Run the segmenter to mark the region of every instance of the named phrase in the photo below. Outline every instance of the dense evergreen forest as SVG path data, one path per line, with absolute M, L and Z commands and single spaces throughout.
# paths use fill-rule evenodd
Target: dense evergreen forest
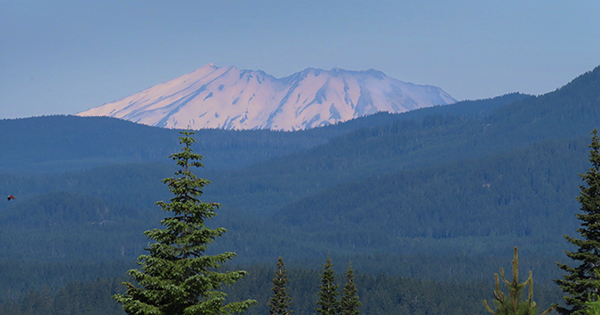
M 328 252 L 339 266 L 352 260 L 364 314 L 449 314 L 486 312 L 481 301 L 491 296 L 494 272 L 509 265 L 513 246 L 519 246 L 523 270 L 533 270 L 537 302 L 544 307 L 561 295 L 551 281 L 559 276 L 555 261 L 567 262 L 562 251 L 569 248 L 562 236 L 577 229 L 579 174 L 586 171 L 589 135 L 600 120 L 600 68 L 596 68 L 553 92 L 539 96 L 510 94 L 488 100 L 468 101 L 395 115 L 382 113 L 331 126 L 295 132 L 200 130 L 195 151 L 203 155 L 206 168 L 197 175 L 213 182 L 204 191 L 203 199 L 224 204 L 211 225 L 229 229 L 211 250 L 237 252 L 235 262 L 251 274 L 232 289 L 231 296 L 251 297 L 261 302 L 248 314 L 265 314 L 276 258 L 282 255 L 288 264 L 295 314 L 313 313 L 319 270 Z M 0 314 L 68 314 L 123 313 L 109 296 L 118 292 L 126 270 L 135 267 L 134 261 L 149 245 L 142 233 L 157 226 L 164 214 L 154 203 L 171 197 L 160 180 L 173 174 L 174 168 L 167 156 L 177 150 L 177 131 L 155 128 L 109 118 L 94 117 L 52 116 L 0 121 L 0 188 L 5 195 L 13 194 L 17 199 L 0 203 Z
M 0 151 L 0 169 L 3 173 L 22 172 L 62 172 L 66 170 L 79 170 L 104 165 L 139 163 L 168 164 L 167 156 L 177 149 L 177 130 L 157 128 L 107 117 L 45 116 L 29 118 L 0 120 L 0 134 L 5 135 L 0 140 L 2 147 L 11 149 Z M 381 125 L 386 125 L 399 120 L 418 120 L 429 115 L 454 113 L 458 115 L 479 117 L 501 106 L 529 96 L 515 93 L 487 100 L 458 102 L 451 110 L 444 106 L 431 107 L 401 114 L 380 113 L 339 124 L 313 129 L 294 132 L 281 132 L 264 130 L 242 131 L 233 131 L 210 129 L 198 131 L 196 151 L 202 152 L 207 169 L 215 170 L 238 169 L 271 158 L 299 152 L 324 143 L 333 138 L 355 130 Z
M 446 314 L 450 315 L 475 314 L 485 314 L 483 299 L 489 299 L 494 288 L 492 274 L 484 281 L 465 282 L 455 279 L 440 281 L 397 276 L 384 273 L 377 274 L 359 273 L 355 277 L 359 297 L 362 304 L 361 314 Z M 111 299 L 111 295 L 125 291 L 121 283 L 129 279 L 122 277 L 117 278 L 102 278 L 84 281 L 75 281 L 54 291 L 47 287 L 43 287 L 30 291 L 19 299 L 4 299 L 0 305 L 0 314 L 14 315 L 37 314 L 59 315 L 66 314 L 88 314 L 119 315 L 125 313 L 115 301 Z M 268 314 L 267 300 L 272 295 L 271 286 L 275 268 L 255 266 L 246 269 L 251 275 L 239 281 L 227 291 L 231 300 L 239 300 L 249 298 L 256 299 L 260 303 L 243 314 Z M 295 269 L 288 269 L 289 279 L 289 292 L 292 298 L 292 309 L 295 314 L 313 314 L 316 305 L 320 271 L 312 269 Z M 547 307 L 553 302 L 560 299 L 561 293 L 557 286 L 545 285 L 535 285 L 535 299 L 538 304 Z M 342 283 L 341 273 L 336 273 L 336 281 Z

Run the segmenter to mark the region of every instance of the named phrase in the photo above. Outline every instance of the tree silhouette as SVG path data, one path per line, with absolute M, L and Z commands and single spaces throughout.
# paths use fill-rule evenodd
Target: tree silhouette
M 581 222 L 581 227 L 575 231 L 581 234 L 581 239 L 565 236 L 568 241 L 577 247 L 577 251 L 573 252 L 565 251 L 566 255 L 573 260 L 580 262 L 578 267 L 571 267 L 566 264 L 556 263 L 560 268 L 566 272 L 561 279 L 554 280 L 564 292 L 570 296 L 562 296 L 568 307 L 554 305 L 559 313 L 566 315 L 571 314 L 581 315 L 586 313 L 586 303 L 590 298 L 590 294 L 599 295 L 598 275 L 594 271 L 600 267 L 600 143 L 596 128 L 592 132 L 592 141 L 590 146 L 589 160 L 593 166 L 584 174 L 579 174 L 586 185 L 580 185 L 580 195 L 577 199 L 581 205 L 581 213 L 575 215 Z
M 484 302 L 486 309 L 491 313 L 498 315 L 537 315 L 538 310 L 536 304 L 533 300 L 533 286 L 532 273 L 530 270 L 528 279 L 524 283 L 519 283 L 518 274 L 518 251 L 516 246 L 514 249 L 514 258 L 512 262 L 513 276 L 512 282 L 505 279 L 503 268 L 500 268 L 500 273 L 503 281 L 506 285 L 509 292 L 508 296 L 500 290 L 499 274 L 495 274 L 495 282 L 496 288 L 494 294 L 496 307 L 495 311 L 491 309 L 486 300 Z M 522 300 L 523 291 L 528 284 L 529 286 L 528 299 L 523 301 Z M 539 315 L 546 314 L 553 309 L 550 308 Z
M 204 254 L 208 245 L 225 232 L 224 228 L 211 229 L 205 226 L 205 221 L 216 215 L 214 211 L 220 204 L 202 202 L 199 198 L 205 185 L 210 184 L 208 180 L 199 178 L 191 172 L 191 167 L 203 167 L 201 162 L 202 156 L 193 152 L 191 145 L 196 141 L 190 136 L 195 133 L 189 130 L 180 132 L 185 137 L 179 137 L 180 143 L 184 145 L 181 151 L 170 156 L 181 169 L 175 172 L 175 177 L 163 179 L 174 196 L 168 203 L 161 201 L 155 203 L 171 215 L 161 221 L 163 229 L 154 229 L 143 233 L 153 242 L 149 247 L 149 254 L 139 256 L 138 263 L 142 269 L 132 269 L 127 272 L 141 287 L 137 287 L 130 283 L 123 283 L 128 288 L 124 295 L 117 294 L 114 297 L 128 314 L 163 314 L 167 315 L 192 314 L 222 314 L 241 313 L 257 302 L 252 300 L 225 304 L 226 294 L 220 290 L 224 284 L 231 285 L 246 275 L 246 271 L 231 271 L 222 273 L 217 271 L 220 266 L 237 255 L 233 252 L 211 255 Z
M 334 284 L 335 280 L 335 273 L 333 269 L 333 265 L 329 256 L 324 267 L 324 271 L 322 277 L 322 283 L 323 284 L 319 285 L 320 290 L 318 294 L 320 299 L 316 302 L 318 306 L 316 309 L 317 312 L 322 315 L 337 315 L 339 310 L 339 301 L 336 299 L 339 294 L 338 290 L 339 286 Z
M 340 304 L 341 315 L 356 315 L 361 314 L 359 310 L 361 303 L 357 294 L 357 290 L 356 286 L 354 282 L 354 273 L 352 267 L 351 262 L 346 273 L 346 282 L 344 285 L 342 292 L 342 296 Z
M 269 302 L 266 304 L 270 307 L 269 312 L 270 314 L 287 315 L 291 314 L 293 310 L 289 310 L 291 304 L 291 298 L 286 290 L 286 285 L 289 280 L 286 274 L 283 261 L 281 257 L 279 257 L 275 277 L 273 280 L 273 296 L 269 298 Z

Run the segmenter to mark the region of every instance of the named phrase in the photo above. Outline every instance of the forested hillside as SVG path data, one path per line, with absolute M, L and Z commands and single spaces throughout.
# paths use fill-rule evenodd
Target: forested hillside
M 168 163 L 167 156 L 177 149 L 177 130 L 157 128 L 112 118 L 101 117 L 51 116 L 0 120 L 0 144 L 5 150 L 0 151 L 0 172 L 60 172 L 68 170 L 79 170 L 109 164 L 138 163 Z M 326 142 L 332 138 L 358 129 L 388 124 L 398 120 L 421 119 L 430 114 L 454 112 L 459 115 L 480 116 L 495 108 L 529 96 L 517 93 L 486 100 L 460 102 L 452 105 L 452 109 L 440 106 L 399 114 L 380 113 L 347 122 L 314 129 L 295 132 L 281 132 L 265 130 L 241 131 L 233 131 L 210 129 L 198 131 L 196 150 L 204 155 L 204 160 L 207 168 L 213 170 L 236 169 L 271 158 L 301 151 Z
M 578 174 L 586 171 L 589 133 L 600 122 L 600 68 L 596 68 L 556 91 L 540 96 L 512 94 L 488 100 L 470 101 L 395 115 L 383 113 L 332 126 L 299 132 L 201 130 L 197 133 L 195 151 L 203 155 L 206 168 L 196 174 L 213 182 L 204 191 L 203 200 L 224 204 L 210 226 L 223 226 L 229 230 L 210 250 L 237 252 L 235 264 L 258 267 L 272 264 L 280 254 L 293 268 L 305 268 L 308 274 L 319 267 L 327 253 L 344 262 L 351 260 L 365 283 L 364 299 L 376 290 L 369 277 L 379 274 L 388 282 L 416 281 L 414 286 L 467 286 L 475 292 L 483 290 L 474 281 L 491 281 L 500 261 L 508 264 L 513 246 L 521 248 L 523 269 L 532 269 L 537 282 L 547 285 L 559 272 L 554 264 L 567 246 L 562 237 L 577 229 L 575 196 L 581 183 Z M 167 156 L 177 150 L 177 131 L 154 128 L 108 118 L 54 116 L 0 121 L 0 143 L 5 149 L 0 152 L 0 191 L 17 199 L 0 203 L 0 265 L 0 294 L 17 303 L 32 288 L 41 293 L 46 280 L 51 297 L 73 280 L 89 281 L 101 276 L 104 282 L 122 275 L 149 243 L 141 233 L 156 226 L 164 214 L 153 202 L 170 198 L 167 188 L 160 181 L 176 170 Z M 389 305 L 403 305 L 404 299 L 394 296 Z M 410 314 L 420 313 L 414 306 L 404 306 Z M 463 306 L 474 297 L 460 297 Z M 384 308 L 364 313 L 371 314 L 385 313 Z M 422 280 L 452 281 L 442 284 Z M 16 276 L 20 285 L 13 286 Z
M 219 184 L 225 195 L 215 195 L 221 198 L 227 196 L 229 200 L 236 200 L 235 194 L 249 190 L 244 187 L 262 187 L 277 194 L 266 205 L 252 198 L 258 194 L 246 194 L 238 198 L 248 201 L 246 206 L 240 201 L 234 204 L 249 211 L 274 211 L 281 208 L 289 200 L 305 196 L 350 181 L 357 181 L 370 176 L 377 176 L 407 170 L 445 164 L 452 161 L 476 158 L 534 144 L 549 139 L 563 139 L 588 135 L 600 119 L 600 115 L 597 109 L 600 92 L 596 87 L 600 82 L 599 68 L 583 75 L 564 87 L 546 95 L 521 99 L 506 106 L 501 107 L 480 119 L 464 116 L 435 114 L 426 116 L 420 120 L 397 121 L 391 124 L 360 129 L 333 139 L 327 143 L 303 152 L 256 164 L 234 173 L 216 174 L 212 176 Z M 279 202 L 277 198 L 285 195 L 291 196 L 288 200 Z M 231 180 L 241 175 L 245 181 Z

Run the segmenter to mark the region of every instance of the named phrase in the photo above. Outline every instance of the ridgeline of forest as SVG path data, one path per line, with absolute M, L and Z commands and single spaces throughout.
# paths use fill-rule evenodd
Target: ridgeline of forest
M 5 150 L 0 151 L 0 172 L 16 172 L 63 172 L 69 170 L 79 170 L 108 164 L 153 163 L 168 164 L 167 156 L 178 149 L 178 130 L 157 128 L 108 117 L 44 116 L 28 118 L 0 120 L 0 144 Z M 444 106 L 437 106 L 400 114 L 380 113 L 334 125 L 314 129 L 292 132 L 284 132 L 264 130 L 247 130 L 239 131 L 208 129 L 197 131 L 195 150 L 203 155 L 207 169 L 216 170 L 237 169 L 271 158 L 299 152 L 326 142 L 333 138 L 358 129 L 388 124 L 398 120 L 417 120 L 429 115 L 451 113 L 473 117 L 480 117 L 498 107 L 529 96 L 522 94 L 515 93 L 491 99 L 476 101 L 466 101 L 453 104 L 451 110 Z
M 520 246 L 523 270 L 533 270 L 536 281 L 545 285 L 560 274 L 553 262 L 566 259 L 561 251 L 569 248 L 561 235 L 574 233 L 578 223 L 574 215 L 579 208 L 575 198 L 581 181 L 578 174 L 586 172 L 589 132 L 597 126 L 600 116 L 600 68 L 596 68 L 554 92 L 539 96 L 512 94 L 488 100 L 470 101 L 394 115 L 383 113 L 332 126 L 297 132 L 201 130 L 197 133 L 195 151 L 203 155 L 207 169 L 196 174 L 214 182 L 206 188 L 203 200 L 222 203 L 224 207 L 212 224 L 229 229 L 211 250 L 237 252 L 236 262 L 256 269 L 273 265 L 280 254 L 292 268 L 318 269 L 328 252 L 338 261 L 352 261 L 355 269 L 366 277 L 384 277 L 388 284 L 403 279 L 431 289 L 443 281 L 446 286 L 474 286 L 470 290 L 482 294 L 480 281 L 489 281 L 488 298 L 492 289 L 491 278 L 501 264 L 508 265 L 512 247 Z M 141 232 L 156 227 L 163 214 L 153 203 L 171 197 L 160 180 L 171 175 L 175 168 L 166 157 L 177 150 L 177 131 L 155 128 L 108 118 L 85 118 L 69 116 L 51 116 L 0 121 L 0 143 L 6 148 L 0 152 L 0 191 L 17 196 L 16 200 L 0 205 L 0 284 L 3 306 L 11 307 L 29 290 L 48 301 L 56 299 L 68 283 L 98 279 L 97 283 L 113 283 L 149 244 Z M 388 302 L 371 303 L 398 305 L 407 300 L 391 296 Z M 481 300 L 480 295 L 466 293 L 461 299 Z M 373 304 L 369 314 L 387 313 Z M 557 293 L 553 288 L 548 288 L 542 299 Z M 385 291 L 394 294 L 400 287 Z M 364 299 L 371 293 L 363 291 Z

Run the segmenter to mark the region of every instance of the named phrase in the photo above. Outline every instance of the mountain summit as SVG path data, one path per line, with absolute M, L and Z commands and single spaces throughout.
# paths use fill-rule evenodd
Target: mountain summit
M 309 68 L 284 78 L 278 79 L 261 71 L 240 70 L 234 67 L 219 67 L 209 64 L 198 70 L 124 98 L 77 114 L 81 116 L 109 116 L 149 125 L 168 128 L 187 128 L 198 129 L 207 128 L 230 129 L 265 129 L 290 131 L 312 128 L 332 124 L 383 111 L 398 113 L 420 108 L 453 103 L 455 99 L 438 87 L 408 83 L 391 78 L 377 70 L 357 71 L 348 71 L 337 68 L 327 71 L 319 69 Z

